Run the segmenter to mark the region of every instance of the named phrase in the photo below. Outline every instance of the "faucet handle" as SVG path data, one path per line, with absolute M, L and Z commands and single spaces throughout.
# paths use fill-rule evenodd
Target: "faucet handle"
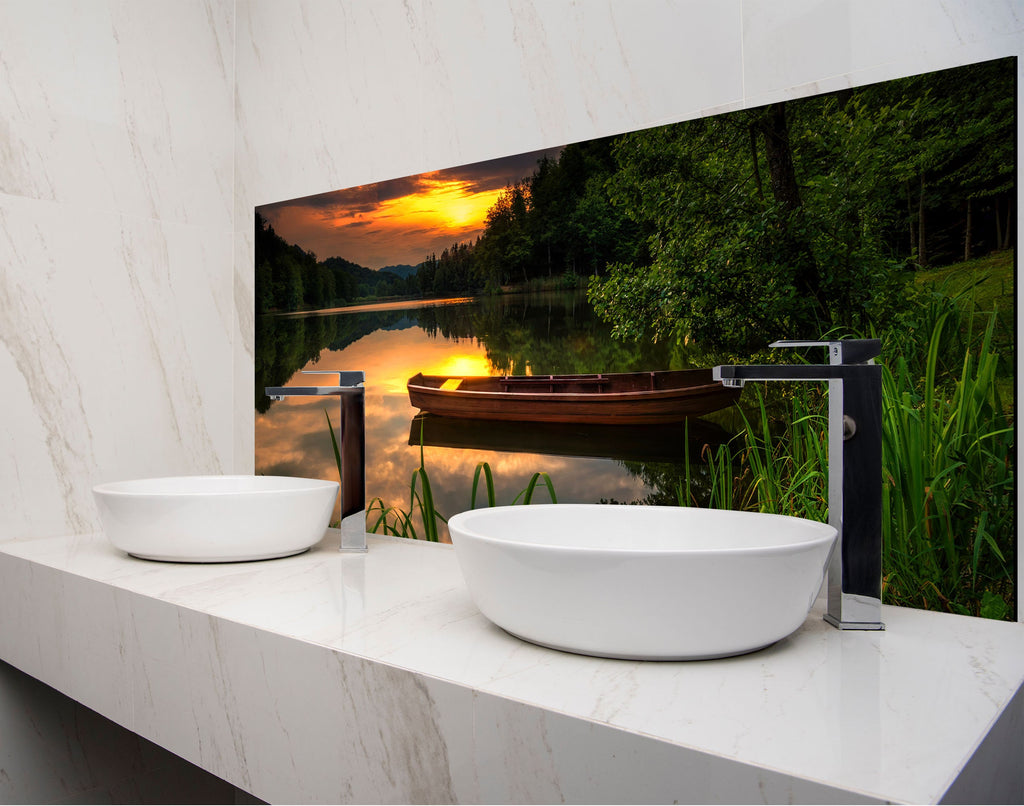
M 769 344 L 770 348 L 803 347 L 826 347 L 829 357 L 829 363 L 833 365 L 868 364 L 881 353 L 881 341 L 877 339 L 844 339 L 835 341 L 791 340 L 778 340 Z

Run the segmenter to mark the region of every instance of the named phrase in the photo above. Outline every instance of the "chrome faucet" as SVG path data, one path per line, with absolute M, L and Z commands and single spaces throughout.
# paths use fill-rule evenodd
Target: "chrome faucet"
M 291 396 L 340 396 L 339 451 L 341 459 L 341 552 L 367 552 L 366 533 L 365 488 L 365 376 L 363 371 L 304 371 L 303 374 L 338 374 L 338 386 L 282 387 L 266 387 L 265 392 L 271 399 L 279 401 Z
M 881 367 L 872 360 L 882 352 L 879 339 L 847 339 L 835 341 L 775 341 L 770 348 L 821 346 L 828 350 L 828 365 L 726 365 L 713 367 L 713 377 L 727 386 L 741 386 L 747 381 L 829 381 L 828 449 L 828 486 L 829 522 L 838 532 L 837 547 L 830 560 L 828 573 L 826 621 L 839 629 L 881 630 L 881 553 Z

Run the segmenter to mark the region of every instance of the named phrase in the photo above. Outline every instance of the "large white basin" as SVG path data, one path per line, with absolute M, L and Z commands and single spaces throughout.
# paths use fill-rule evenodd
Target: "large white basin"
M 449 519 L 449 530 L 468 589 L 483 615 L 509 633 L 540 645 L 587 655 L 648 660 L 686 660 L 722 657 L 755 651 L 786 637 L 802 625 L 819 591 L 837 530 L 826 524 L 791 517 L 695 508 L 600 505 L 523 505 L 466 511 Z
M 270 476 L 189 476 L 124 481 L 101 484 L 93 488 L 105 534 L 114 546 L 139 558 L 183 562 L 223 562 L 268 559 L 292 555 L 306 550 L 322 538 L 332 514 L 339 487 L 336 481 Z

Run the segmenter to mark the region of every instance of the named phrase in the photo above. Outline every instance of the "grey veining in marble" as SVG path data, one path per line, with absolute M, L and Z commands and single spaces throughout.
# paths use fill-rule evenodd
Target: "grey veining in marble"
M 230 471 L 233 452 L 233 350 L 237 302 L 233 293 L 234 3 L 214 0 L 179 3 L 60 2 L 44 4 L 14 0 L 0 4 L 0 121 L 0 375 L 4 383 L 6 426 L 0 439 L 0 540 L 92 530 L 99 524 L 89 490 L 97 481 L 181 472 Z

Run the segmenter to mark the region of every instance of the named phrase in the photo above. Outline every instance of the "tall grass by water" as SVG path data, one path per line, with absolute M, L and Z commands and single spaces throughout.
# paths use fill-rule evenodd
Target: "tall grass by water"
M 441 540 L 441 524 L 447 524 L 448 518 L 436 508 L 431 481 L 426 467 L 421 430 L 420 464 L 412 473 L 409 487 L 410 501 L 408 509 L 386 504 L 381 497 L 373 498 L 367 508 L 367 532 L 437 542 Z M 478 493 L 485 496 L 485 506 L 495 507 L 497 498 L 492 469 L 487 462 L 479 462 L 475 470 L 469 500 L 469 510 L 478 507 Z M 558 503 L 553 481 L 545 471 L 533 473 L 525 488 L 514 497 L 512 504 L 531 504 L 540 483 L 545 488 L 551 503 Z M 324 410 L 340 478 L 341 472 L 341 459 L 329 414 Z M 479 488 L 483 479 L 483 491 Z
M 994 345 L 995 315 L 991 313 L 981 334 L 971 334 L 970 316 L 953 306 L 938 306 L 925 347 L 922 368 L 912 345 L 892 346 L 890 357 L 883 365 L 882 484 L 883 599 L 886 603 L 996 618 L 1014 617 L 1015 500 L 1014 429 L 998 393 L 997 374 L 999 355 Z M 747 400 L 740 433 L 731 443 L 705 450 L 711 481 L 709 507 L 742 509 L 827 521 L 827 395 L 805 384 L 793 385 L 782 420 L 790 426 L 774 429 L 765 397 L 758 386 L 748 384 L 755 400 Z M 940 358 L 951 339 L 965 342 L 959 367 L 942 369 Z M 680 505 L 697 503 L 689 469 L 677 492 Z
M 889 600 L 937 609 L 1001 618 L 1012 613 L 1015 522 L 1014 470 L 1014 431 L 1004 411 L 996 382 L 998 356 L 993 347 L 995 316 L 990 317 L 977 348 L 966 352 L 959 372 L 947 386 L 938 377 L 938 351 L 946 330 L 955 325 L 948 313 L 937 320 L 930 341 L 922 384 L 916 386 L 906 357 L 900 356 L 883 371 L 883 536 L 886 593 Z

